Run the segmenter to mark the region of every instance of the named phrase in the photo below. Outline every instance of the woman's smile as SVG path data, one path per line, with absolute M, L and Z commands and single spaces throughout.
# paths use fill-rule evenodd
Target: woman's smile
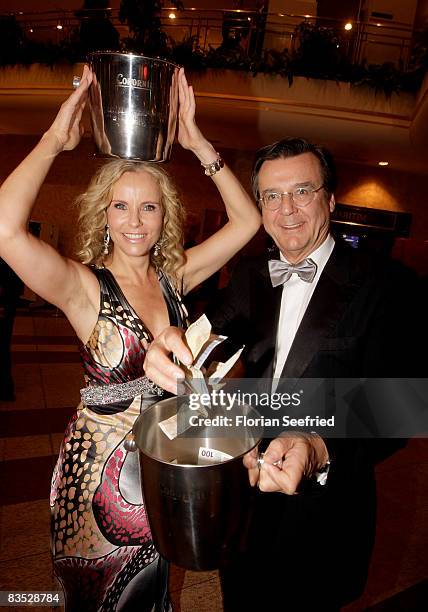
M 143 240 L 147 237 L 147 233 L 123 233 L 122 235 L 128 240 L 132 242 L 138 242 Z

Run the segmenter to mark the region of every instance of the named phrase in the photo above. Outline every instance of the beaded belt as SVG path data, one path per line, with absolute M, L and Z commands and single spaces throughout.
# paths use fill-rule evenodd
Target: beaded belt
M 145 393 L 154 394 L 160 396 L 165 392 L 145 376 L 144 376 L 128 382 L 117 384 L 99 385 L 101 386 L 92 385 L 80 390 L 81 399 L 87 405 L 102 405 L 114 403 L 129 399 Z

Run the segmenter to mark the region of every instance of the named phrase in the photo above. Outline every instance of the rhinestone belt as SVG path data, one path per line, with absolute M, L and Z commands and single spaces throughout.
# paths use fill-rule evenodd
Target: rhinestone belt
M 128 382 L 117 384 L 102 385 L 98 386 L 94 385 L 89 386 L 80 390 L 81 399 L 87 405 L 104 405 L 122 401 L 147 393 L 161 396 L 165 392 L 145 376 L 144 376 Z

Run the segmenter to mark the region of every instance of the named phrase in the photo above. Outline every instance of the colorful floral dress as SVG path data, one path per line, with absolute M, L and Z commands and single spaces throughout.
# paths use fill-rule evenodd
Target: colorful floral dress
M 100 284 L 101 296 L 98 320 L 87 344 L 81 348 L 87 388 L 81 392 L 83 398 L 67 428 L 53 476 L 51 494 L 52 530 L 52 545 L 55 572 L 64 589 L 67 612 L 117 611 L 162 612 L 170 608 L 167 590 L 168 566 L 154 548 L 141 493 L 138 453 L 127 452 L 125 440 L 137 418 L 144 409 L 160 399 L 161 390 L 144 377 L 143 365 L 147 343 L 151 341 L 150 333 L 128 302 L 110 271 L 104 268 L 94 270 Z M 160 281 L 172 325 L 183 326 L 186 314 L 179 296 L 164 274 L 160 273 Z

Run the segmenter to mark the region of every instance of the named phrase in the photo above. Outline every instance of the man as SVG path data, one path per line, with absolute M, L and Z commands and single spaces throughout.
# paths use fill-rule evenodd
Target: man
M 248 259 L 238 265 L 222 306 L 212 319 L 214 330 L 227 334 L 246 346 L 244 356 L 246 375 L 253 378 L 339 378 L 419 376 L 415 345 L 418 302 L 413 274 L 391 261 L 378 261 L 334 240 L 330 233 L 330 216 L 334 209 L 336 178 L 334 165 L 328 152 L 302 139 L 290 138 L 261 149 L 257 154 L 253 174 L 253 191 L 261 207 L 264 227 L 276 245 L 277 254 Z M 374 465 L 400 445 L 396 440 L 323 439 L 315 433 L 287 432 L 269 443 L 260 468 L 254 452 L 245 457 L 251 483 L 259 486 L 244 555 L 239 552 L 221 572 L 225 610 L 335 610 L 358 597 L 364 589 L 374 537 L 376 507 Z M 190 363 L 191 355 L 182 342 L 182 332 L 168 328 L 151 346 L 146 362 L 146 375 L 173 393 L 181 371 L 166 357 L 172 350 L 183 363 Z M 328 470 L 327 483 L 323 486 L 320 474 Z M 282 468 L 274 464 L 283 459 Z

